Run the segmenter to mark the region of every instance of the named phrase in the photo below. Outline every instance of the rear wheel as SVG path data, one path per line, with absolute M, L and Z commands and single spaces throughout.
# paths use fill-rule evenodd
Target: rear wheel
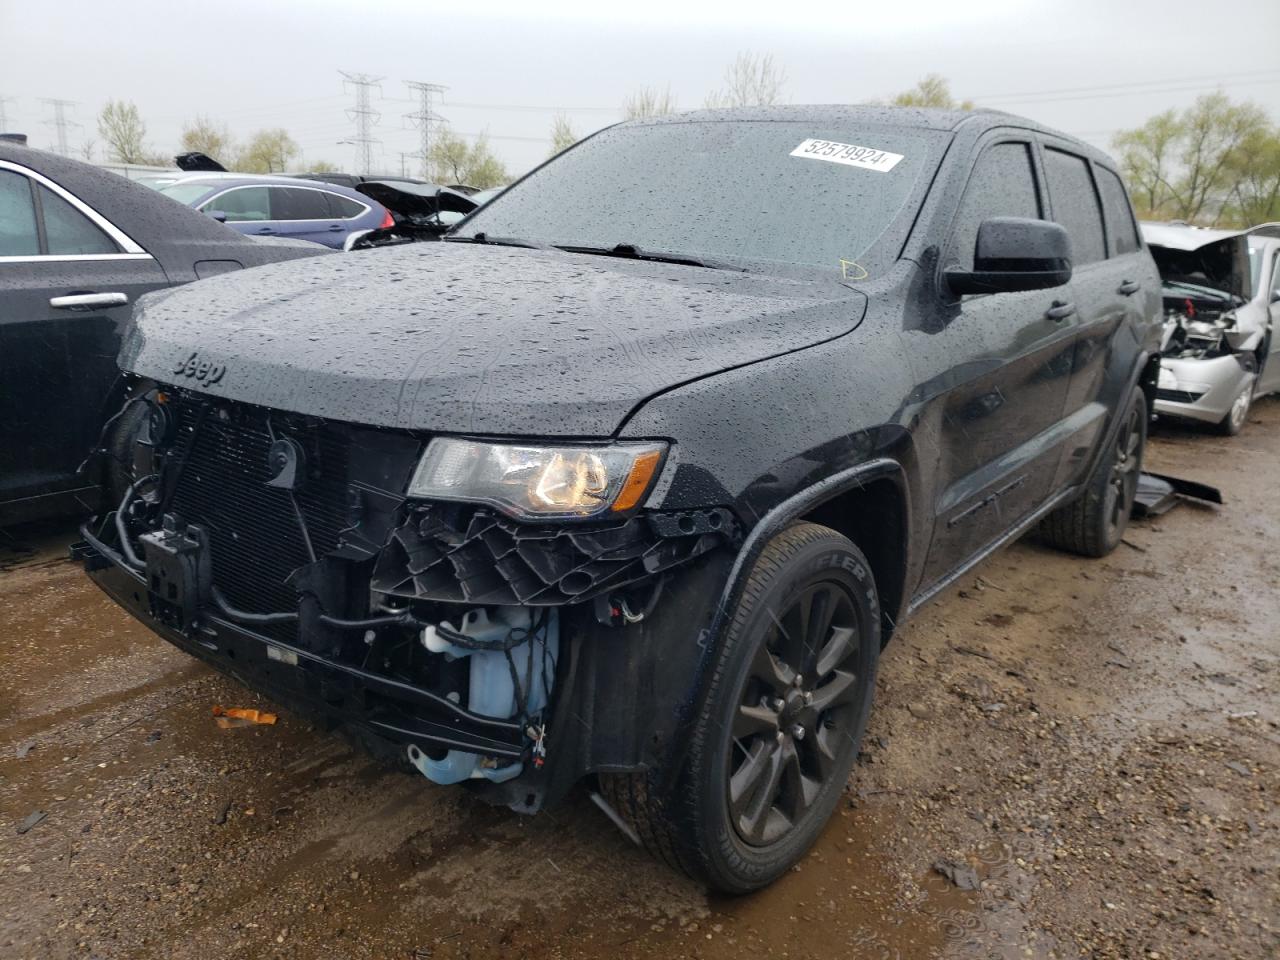
M 749 576 L 717 660 L 702 713 L 697 719 L 681 773 L 664 796 L 662 772 L 602 778 L 606 794 L 654 853 L 721 892 L 741 894 L 764 887 L 800 859 L 822 830 L 845 786 L 864 731 L 872 697 L 880 640 L 878 599 L 868 563 L 852 542 L 829 528 L 803 522 L 787 529 L 767 545 Z
M 1110 448 L 1102 452 L 1082 496 L 1050 514 L 1041 524 L 1040 536 L 1049 545 L 1085 556 L 1100 557 L 1109 553 L 1118 545 L 1126 530 L 1137 489 L 1147 432 L 1147 408 L 1145 394 L 1135 386 L 1123 411 L 1118 435 Z

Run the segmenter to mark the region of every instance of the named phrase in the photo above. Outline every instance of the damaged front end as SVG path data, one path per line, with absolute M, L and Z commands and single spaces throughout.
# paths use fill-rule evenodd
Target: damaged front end
M 467 193 L 450 187 L 397 181 L 367 181 L 357 185 L 355 189 L 381 204 L 391 213 L 392 224 L 361 233 L 349 242 L 348 249 L 359 250 L 414 242 L 438 240 L 450 229 L 480 205 Z
M 163 387 L 139 395 L 148 413 L 134 447 L 134 481 L 115 510 L 86 524 L 74 552 L 100 587 L 166 639 L 286 705 L 354 730 L 374 751 L 397 755 L 436 783 L 469 783 L 489 800 L 529 812 L 558 797 L 587 772 L 645 769 L 676 738 L 683 706 L 691 700 L 704 650 L 696 640 L 709 622 L 739 534 L 728 510 L 661 512 L 635 505 L 596 516 L 529 519 L 487 502 L 416 496 L 432 438 L 408 431 L 361 427 Z M 581 491 L 543 490 L 555 504 Z
M 1217 423 L 1230 416 L 1234 406 L 1248 400 L 1258 371 L 1258 360 L 1265 332 L 1248 301 L 1250 277 L 1246 234 L 1203 230 L 1179 225 L 1144 225 L 1144 231 L 1161 274 L 1165 322 L 1155 406 L 1157 414 Z

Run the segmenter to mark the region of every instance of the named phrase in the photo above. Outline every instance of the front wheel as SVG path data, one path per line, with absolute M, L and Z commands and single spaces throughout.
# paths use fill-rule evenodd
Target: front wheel
M 1056 510 L 1042 521 L 1039 532 L 1042 539 L 1052 546 L 1085 556 L 1100 557 L 1107 555 L 1118 546 L 1126 530 L 1136 494 L 1145 446 L 1148 416 L 1145 394 L 1136 386 L 1122 411 L 1119 431 L 1112 445 L 1101 452 L 1083 493 L 1078 499 Z
M 854 544 L 832 529 L 802 522 L 783 531 L 767 545 L 749 575 L 715 664 L 701 714 L 697 717 L 680 775 L 670 779 L 661 771 L 604 778 L 605 793 L 654 853 L 720 892 L 743 894 L 768 885 L 803 856 L 828 820 L 846 784 L 866 726 L 880 646 L 880 616 L 874 579 L 867 561 Z M 670 780 L 676 785 L 664 796 L 659 785 Z
M 1218 432 L 1225 436 L 1235 436 L 1239 434 L 1247 421 L 1249 412 L 1251 408 L 1256 386 L 1256 380 L 1251 380 L 1236 398 L 1226 416 L 1217 425 Z

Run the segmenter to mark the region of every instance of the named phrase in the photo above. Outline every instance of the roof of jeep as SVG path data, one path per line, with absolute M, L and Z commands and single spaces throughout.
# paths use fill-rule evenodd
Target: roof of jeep
M 991 109 L 959 110 L 881 105 L 818 104 L 814 105 L 782 105 L 702 109 L 626 122 L 626 126 L 656 124 L 720 121 L 776 122 L 809 122 L 836 125 L 846 123 L 879 124 L 916 127 L 942 131 L 953 131 L 962 126 L 984 128 L 1012 126 L 1053 135 L 1071 141 L 1081 152 L 1114 165 L 1105 152 L 1077 138 L 1018 115 Z
M 781 105 L 700 109 L 629 122 L 633 124 L 650 123 L 670 123 L 731 120 L 765 122 L 805 121 L 842 123 L 851 121 L 923 127 L 932 129 L 951 130 L 966 122 L 990 121 L 990 125 L 1004 124 L 1014 119 L 1019 126 L 1038 126 L 1031 121 L 1004 112 L 984 109 L 962 110 L 858 104 L 816 104 L 812 105 Z

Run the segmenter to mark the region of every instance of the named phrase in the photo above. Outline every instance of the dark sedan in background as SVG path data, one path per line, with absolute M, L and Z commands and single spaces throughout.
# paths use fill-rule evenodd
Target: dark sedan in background
M 210 173 L 204 176 L 187 177 L 160 188 L 161 193 L 226 224 L 238 232 L 250 236 L 282 237 L 309 241 L 337 249 L 349 248 L 351 239 L 374 230 L 391 226 L 393 221 L 390 212 L 375 200 L 342 186 L 326 183 L 300 181 L 296 178 L 225 173 Z
M 134 300 L 146 292 L 248 267 L 323 253 L 317 244 L 251 240 L 208 217 L 182 207 L 154 191 L 92 165 L 9 142 L 0 142 L 0 525 L 97 507 L 105 475 L 99 463 L 77 470 L 99 443 L 108 411 L 119 410 L 125 389 L 115 360 Z M 188 382 L 208 382 L 213 374 L 196 363 L 190 373 L 173 372 Z

